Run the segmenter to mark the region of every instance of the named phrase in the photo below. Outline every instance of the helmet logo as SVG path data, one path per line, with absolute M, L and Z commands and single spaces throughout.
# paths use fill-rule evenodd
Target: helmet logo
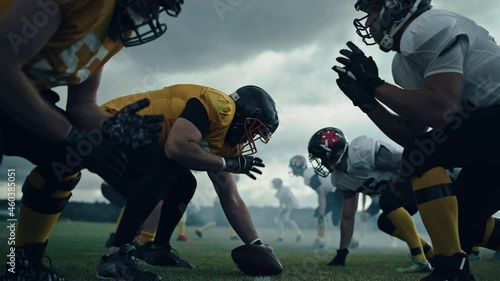
M 335 143 L 340 141 L 342 139 L 341 138 L 340 134 L 339 134 L 333 130 L 329 130 L 325 131 L 322 131 L 321 133 L 322 137 L 321 138 L 321 142 L 320 146 L 325 149 L 325 150 L 330 152 L 335 145 Z

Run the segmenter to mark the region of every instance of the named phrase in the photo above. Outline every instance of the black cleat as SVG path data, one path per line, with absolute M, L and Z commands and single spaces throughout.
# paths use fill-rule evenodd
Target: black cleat
M 118 252 L 109 256 L 102 256 L 97 268 L 97 276 L 99 279 L 110 280 L 132 280 L 155 281 L 161 280 L 160 276 L 152 272 L 147 271 L 143 268 L 139 266 L 137 259 L 133 255 L 135 247 L 128 244 L 122 246 Z
M 56 273 L 51 269 L 52 263 L 49 257 L 44 255 L 45 250 L 47 243 L 37 243 L 35 244 L 27 244 L 21 247 L 15 248 L 15 266 L 13 269 L 8 263 L 4 268 L 0 274 L 0 280 L 9 281 L 70 281 L 71 279 L 66 278 Z M 47 258 L 50 264 L 50 268 L 44 265 L 42 261 L 43 256 Z
M 195 268 L 195 266 L 189 262 L 185 260 L 181 259 L 177 251 L 171 247 L 169 248 L 165 248 L 151 249 L 145 253 L 145 262 L 151 265 L 157 266 L 178 267 L 191 268 Z

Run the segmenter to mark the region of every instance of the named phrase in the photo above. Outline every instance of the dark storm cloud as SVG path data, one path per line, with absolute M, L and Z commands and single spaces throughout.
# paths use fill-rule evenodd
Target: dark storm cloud
M 156 63 L 163 59 L 166 67 L 165 71 L 169 72 L 218 67 L 234 61 L 242 61 L 267 50 L 285 52 L 310 43 L 319 39 L 324 35 L 324 30 L 332 27 L 337 22 L 350 25 L 352 19 L 344 18 L 346 9 L 353 11 L 351 1 L 331 1 L 327 0 L 311 1 L 288 0 L 284 1 L 252 0 L 232 1 L 222 0 L 220 1 L 187 1 L 179 18 L 174 19 L 168 18 L 168 30 L 165 36 L 146 46 L 138 48 L 131 48 L 126 51 L 132 60 L 139 65 Z M 227 5 L 225 10 L 220 8 L 220 3 Z

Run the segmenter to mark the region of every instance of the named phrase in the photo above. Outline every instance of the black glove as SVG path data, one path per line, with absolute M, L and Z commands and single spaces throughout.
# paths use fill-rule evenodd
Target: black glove
M 347 249 L 338 249 L 336 254 L 332 261 L 327 264 L 330 266 L 345 266 L 346 260 L 347 255 L 349 254 L 349 250 Z
M 364 89 L 361 85 L 357 84 L 355 80 L 351 79 L 347 74 L 339 72 L 339 77 L 336 81 L 338 86 L 347 97 L 352 101 L 354 105 L 360 108 L 365 113 L 369 112 L 375 108 L 379 104 L 373 95 Z
M 384 83 L 384 80 L 380 79 L 377 66 L 372 57 L 367 57 L 353 42 L 347 42 L 347 47 L 351 50 L 343 49 L 339 51 L 344 57 L 336 57 L 338 62 L 344 65 L 344 67 L 335 66 L 331 69 L 339 73 L 344 73 L 356 81 L 356 83 L 362 86 L 366 91 L 372 95 L 374 95 L 375 89 Z
M 150 105 L 150 100 L 145 98 L 129 105 L 120 110 L 116 115 L 105 120 L 102 126 L 103 131 L 107 134 L 108 139 L 125 146 L 135 148 L 146 145 L 156 140 L 162 128 L 162 123 L 165 119 L 163 115 L 140 115 L 136 113 Z
M 260 239 L 256 241 L 251 244 L 252 245 L 257 245 L 265 248 L 271 252 L 275 251 L 274 250 L 269 244 L 266 244 L 262 243 L 262 241 Z
M 318 218 L 318 225 L 320 229 L 324 229 L 325 227 L 325 220 L 324 215 L 319 215 Z
M 226 168 L 223 170 L 232 173 L 238 173 L 245 174 L 251 178 L 255 180 L 256 178 L 251 172 L 262 174 L 262 172 L 254 166 L 261 167 L 265 167 L 261 158 L 249 156 L 237 156 L 239 157 L 224 158 L 226 162 Z
M 59 163 L 76 170 L 81 170 L 82 168 L 86 168 L 90 171 L 102 175 L 122 175 L 126 168 L 127 162 L 127 158 L 118 145 L 105 139 L 100 131 L 92 132 L 84 131 L 74 126 L 73 125 L 70 131 L 64 140 L 65 147 L 64 148 L 65 155 L 59 159 L 64 159 L 65 163 Z

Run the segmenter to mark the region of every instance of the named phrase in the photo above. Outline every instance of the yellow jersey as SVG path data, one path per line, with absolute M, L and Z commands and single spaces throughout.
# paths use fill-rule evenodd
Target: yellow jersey
M 112 17 L 115 7 L 116 0 L 105 0 L 101 1 L 89 0 L 71 0 L 67 1 L 59 1 L 59 11 L 62 15 L 62 20 L 58 29 L 41 50 L 29 61 L 23 66 L 23 70 L 38 89 L 49 88 L 61 85 L 75 85 L 83 82 L 90 77 L 98 70 L 114 55 L 123 47 L 122 42 L 111 40 L 108 35 Z M 40 4 L 41 10 L 36 13 L 45 13 L 46 18 L 54 15 L 56 9 Z M 1 0 L 0 5 L 0 18 L 6 11 L 13 0 Z M 35 18 L 27 18 L 27 21 L 35 27 Z M 15 34 L 25 39 L 22 34 Z
M 150 106 L 140 111 L 140 114 L 162 114 L 165 118 L 160 136 L 160 143 L 165 144 L 167 138 L 175 121 L 179 118 L 185 107 L 188 100 L 195 98 L 199 100 L 205 109 L 209 120 L 209 124 L 207 132 L 202 137 L 201 146 L 210 153 L 224 157 L 232 157 L 240 155 L 241 145 L 231 146 L 224 142 L 228 130 L 234 117 L 236 106 L 233 99 L 228 95 L 218 90 L 205 86 L 189 84 L 180 84 L 163 88 L 158 90 L 134 94 L 117 98 L 108 102 L 101 106 L 106 111 L 112 114 L 116 114 L 122 108 L 141 99 L 146 98 L 151 100 Z

